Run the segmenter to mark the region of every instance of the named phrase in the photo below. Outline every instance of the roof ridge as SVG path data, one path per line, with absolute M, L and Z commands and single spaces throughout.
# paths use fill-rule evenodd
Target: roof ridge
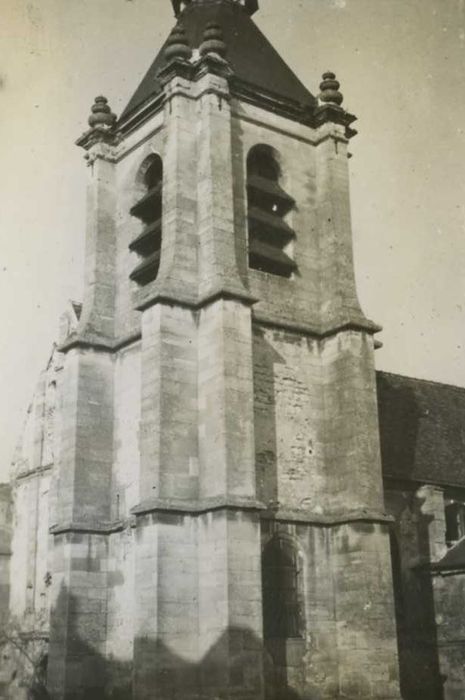
M 412 381 L 446 387 L 461 392 L 465 392 L 465 383 L 463 386 L 437 380 L 423 378 L 400 374 L 384 370 L 376 370 L 376 374 L 382 374 L 409 380 Z

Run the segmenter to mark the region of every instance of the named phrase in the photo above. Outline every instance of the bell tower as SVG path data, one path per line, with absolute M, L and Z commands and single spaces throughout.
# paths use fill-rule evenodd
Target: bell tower
M 55 564 L 49 679 L 52 698 L 126 697 L 143 700 L 238 698 L 248 700 L 315 697 L 390 700 L 399 697 L 388 528 L 383 506 L 373 359 L 375 325 L 361 312 L 355 288 L 350 218 L 347 149 L 355 117 L 345 110 L 336 75 L 325 72 L 317 98 L 302 85 L 250 18 L 258 8 L 257 0 L 172 0 L 178 23 L 118 121 L 103 97 L 96 98 L 87 132 L 77 142 L 86 151 L 89 179 L 85 296 L 78 328 L 64 341 L 62 432 L 54 536 Z

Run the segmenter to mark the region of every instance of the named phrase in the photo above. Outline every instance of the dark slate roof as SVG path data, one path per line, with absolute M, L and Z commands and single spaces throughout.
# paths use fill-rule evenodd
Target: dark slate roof
M 185 8 L 177 21 L 185 27 L 191 48 L 199 48 L 205 27 L 209 21 L 216 21 L 222 28 L 227 49 L 227 58 L 238 80 L 266 92 L 292 101 L 302 105 L 314 105 L 315 99 L 282 59 L 246 12 L 240 5 L 229 0 L 204 4 L 196 2 L 192 3 Z M 161 91 L 161 87 L 156 76 L 165 64 L 163 46 L 121 116 L 120 122 Z
M 456 570 L 465 571 L 465 538 L 462 538 L 448 550 L 444 557 L 436 563 L 432 564 L 431 568 L 438 571 L 451 570 Z
M 377 381 L 381 447 L 383 476 L 404 480 L 442 485 L 465 487 L 465 388 L 459 387 L 382 372 L 377 372 Z

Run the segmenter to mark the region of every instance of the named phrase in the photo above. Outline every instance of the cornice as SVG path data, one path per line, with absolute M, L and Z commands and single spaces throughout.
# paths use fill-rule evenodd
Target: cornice
M 360 523 L 388 525 L 395 521 L 393 517 L 381 511 L 363 509 L 334 513 L 322 514 L 303 509 L 267 508 L 265 504 L 253 498 L 228 496 L 220 496 L 200 499 L 183 499 L 167 498 L 149 499 L 133 507 L 129 518 L 117 520 L 87 523 L 72 521 L 55 525 L 50 528 L 51 535 L 74 534 L 84 534 L 108 536 L 137 526 L 139 520 L 149 515 L 199 516 L 209 513 L 225 511 L 227 512 L 256 514 L 261 520 L 302 524 L 310 526 L 331 528 Z
M 131 525 L 131 519 L 127 519 L 123 520 L 108 521 L 92 522 L 87 522 L 69 521 L 54 525 L 49 530 L 50 534 L 54 535 L 71 534 L 81 534 L 108 535 L 123 531 L 129 526 Z
M 164 304 L 183 307 L 196 311 L 208 306 L 219 299 L 234 300 L 250 306 L 258 302 L 258 299 L 249 293 L 245 288 L 241 289 L 233 286 L 229 287 L 227 285 L 211 290 L 202 295 L 190 295 L 182 296 L 177 292 L 171 292 L 162 288 L 146 289 L 136 290 L 136 310 L 143 311 L 157 304 Z
M 342 320 L 336 319 L 332 322 L 324 323 L 306 324 L 295 321 L 282 320 L 265 313 L 255 310 L 253 313 L 253 322 L 257 325 L 282 330 L 320 339 L 328 338 L 345 331 L 354 331 L 365 332 L 372 335 L 381 331 L 382 327 L 367 319 L 363 318 Z
M 73 349 L 89 349 L 103 352 L 114 353 L 140 340 L 141 338 L 141 331 L 135 331 L 131 333 L 117 338 L 109 338 L 102 336 L 77 332 L 73 333 L 57 348 L 59 352 L 66 353 Z
M 336 527 L 347 524 L 356 523 L 387 524 L 394 522 L 394 518 L 386 513 L 376 510 L 358 509 L 344 512 L 323 514 L 312 512 L 306 509 L 288 509 L 277 507 L 263 510 L 260 515 L 261 519 L 283 522 L 289 522 L 326 527 Z
M 138 505 L 131 509 L 131 513 L 136 516 L 141 516 L 159 513 L 168 513 L 190 515 L 199 515 L 210 512 L 223 510 L 242 511 L 259 512 L 265 509 L 265 505 L 261 502 L 252 498 L 228 496 L 220 496 L 201 499 L 171 499 L 167 498 L 151 499 L 142 502 Z

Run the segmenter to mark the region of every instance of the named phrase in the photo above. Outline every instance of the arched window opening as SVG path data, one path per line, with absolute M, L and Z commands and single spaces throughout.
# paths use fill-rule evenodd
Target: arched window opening
M 141 286 L 145 285 L 156 279 L 159 267 L 161 250 L 162 228 L 162 198 L 163 176 L 163 164 L 161 158 L 157 155 L 153 155 L 143 165 L 140 172 L 142 176 L 142 195 L 130 211 L 131 215 L 139 219 L 143 225 L 141 233 L 129 244 L 129 249 L 139 255 L 139 263 L 129 277 Z
M 248 159 L 249 175 L 260 177 L 278 183 L 280 176 L 280 167 L 274 156 L 273 150 L 265 146 L 256 146 L 250 151 Z
M 295 238 L 295 234 L 284 218 L 294 205 L 294 200 L 283 189 L 280 184 L 281 176 L 281 169 L 274 151 L 271 147 L 264 145 L 258 145 L 251 149 L 247 161 L 248 230 L 249 234 L 249 266 L 254 269 L 285 277 L 289 277 L 296 268 L 296 264 L 290 255 L 288 250 L 290 242 Z
M 145 173 L 144 178 L 144 182 L 147 188 L 147 190 L 151 190 L 156 187 L 162 182 L 163 174 L 163 167 L 162 162 L 160 157 L 156 156 L 149 166 Z
M 262 562 L 263 602 L 264 639 L 278 639 L 303 638 L 304 632 L 302 563 L 297 549 L 291 540 L 275 536 L 264 549 Z

